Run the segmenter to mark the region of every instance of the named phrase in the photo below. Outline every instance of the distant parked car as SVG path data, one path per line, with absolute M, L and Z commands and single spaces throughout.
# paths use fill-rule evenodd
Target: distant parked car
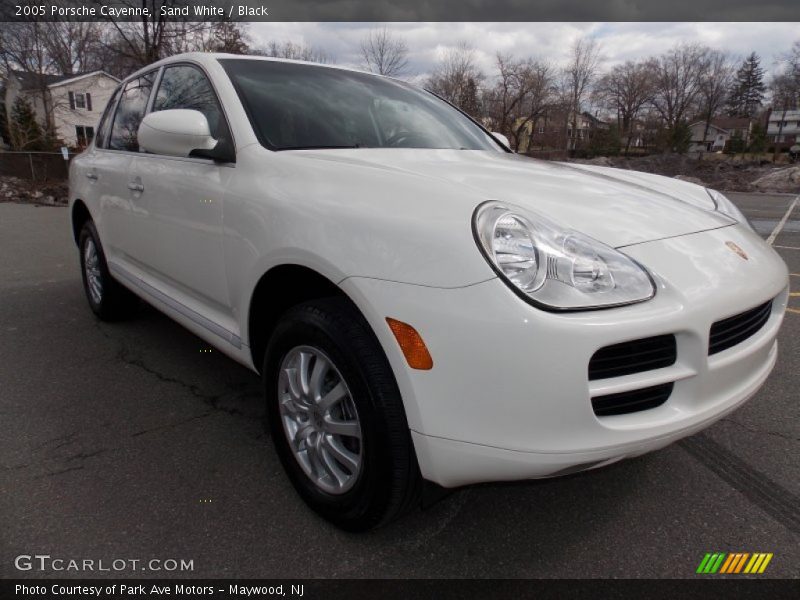
M 438 97 L 401 81 L 341 68 L 270 59 L 190 53 L 161 61 L 128 77 L 116 91 L 90 148 L 72 161 L 70 180 L 71 215 L 89 306 L 103 320 L 127 317 L 141 297 L 225 354 L 261 374 L 272 440 L 292 483 L 310 507 L 343 528 L 362 531 L 396 518 L 437 485 L 451 488 L 479 482 L 547 477 L 596 468 L 650 451 L 698 431 L 740 406 L 762 385 L 776 361 L 776 338 L 788 297 L 787 267 L 724 195 L 691 183 L 617 169 L 543 162 L 511 154 L 499 138 Z

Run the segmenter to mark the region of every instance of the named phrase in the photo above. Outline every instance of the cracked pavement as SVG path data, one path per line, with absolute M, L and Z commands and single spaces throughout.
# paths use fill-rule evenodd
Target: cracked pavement
M 286 479 L 264 430 L 259 378 L 206 346 L 203 342 L 149 307 L 136 320 L 118 324 L 99 323 L 86 306 L 66 209 L 0 203 L 0 445 L 0 577 L 80 576 L 76 573 L 18 572 L 13 565 L 15 555 L 41 553 L 68 558 L 181 558 L 194 561 L 194 572 L 156 575 L 188 577 L 690 577 L 706 551 L 774 552 L 769 577 L 797 577 L 800 554 L 800 409 L 798 398 L 800 351 L 800 299 L 794 297 L 781 334 L 778 365 L 765 387 L 748 404 L 702 433 L 655 453 L 588 473 L 547 481 L 478 486 L 456 492 L 428 509 L 378 531 L 360 536 L 339 532 L 305 508 Z M 731 194 L 766 238 L 793 197 Z M 793 273 L 800 273 L 800 236 L 795 225 L 779 235 L 774 243 Z M 631 560 L 631 556 L 657 556 L 669 560 Z M 154 573 L 121 572 L 129 578 Z M 800 289 L 800 277 L 793 277 L 793 290 Z

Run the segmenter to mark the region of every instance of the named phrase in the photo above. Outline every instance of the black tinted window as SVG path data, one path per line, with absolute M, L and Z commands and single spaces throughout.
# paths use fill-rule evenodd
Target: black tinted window
M 497 150 L 497 146 L 484 131 L 459 111 L 433 95 L 398 81 L 357 72 L 302 64 L 240 59 L 222 59 L 221 63 L 229 75 L 247 111 L 253 126 L 262 144 L 273 149 L 325 147 L 439 148 Z
M 108 148 L 120 150 L 138 151 L 138 128 L 144 115 L 151 90 L 154 82 L 155 72 L 151 72 L 127 83 L 121 96 L 115 115 Z
M 104 147 L 114 107 L 120 88 L 117 88 L 112 95 L 107 104 L 99 125 L 96 137 L 96 146 L 100 148 Z
M 227 138 L 227 129 L 220 105 L 212 87 L 204 73 L 198 68 L 186 65 L 181 65 L 166 68 L 161 79 L 153 106 L 153 111 L 158 111 L 172 109 L 193 109 L 201 112 L 207 117 L 212 137 L 218 139 Z

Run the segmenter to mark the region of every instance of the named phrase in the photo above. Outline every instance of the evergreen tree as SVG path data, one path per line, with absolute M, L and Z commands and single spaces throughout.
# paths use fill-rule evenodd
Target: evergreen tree
M 766 86 L 764 82 L 764 70 L 760 65 L 760 59 L 754 51 L 743 62 L 737 73 L 729 93 L 727 111 L 730 116 L 743 117 L 754 117 L 764 101 Z
M 212 38 L 209 45 L 209 50 L 215 52 L 221 52 L 235 54 L 248 54 L 249 50 L 248 37 L 240 24 L 228 21 L 223 21 L 213 24 L 211 30 Z
M 462 88 L 459 95 L 457 104 L 460 109 L 475 119 L 479 119 L 481 115 L 481 110 L 478 95 L 478 87 L 474 77 L 469 77 Z
M 20 94 L 14 101 L 9 122 L 9 128 L 10 140 L 12 147 L 16 150 L 21 150 L 34 151 L 46 149 L 47 143 L 41 127 L 36 120 L 34 111 L 29 102 Z
M 10 139 L 8 123 L 8 117 L 5 102 L 1 100 L 5 97 L 4 90 L 0 89 L 0 137 L 5 144 L 10 144 Z
M 767 139 L 766 131 L 763 125 L 757 122 L 753 127 L 750 138 L 749 152 L 754 153 L 763 153 L 766 149 L 768 140 Z

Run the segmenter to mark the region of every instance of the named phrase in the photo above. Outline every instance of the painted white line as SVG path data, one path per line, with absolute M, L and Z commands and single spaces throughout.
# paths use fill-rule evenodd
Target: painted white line
M 787 246 L 779 245 L 774 245 L 773 248 L 792 250 L 800 250 L 800 247 Z
M 781 220 L 776 226 L 766 241 L 768 245 L 773 245 L 774 241 L 781 231 L 785 225 L 789 217 L 800 199 L 800 196 L 796 196 L 785 214 Z

